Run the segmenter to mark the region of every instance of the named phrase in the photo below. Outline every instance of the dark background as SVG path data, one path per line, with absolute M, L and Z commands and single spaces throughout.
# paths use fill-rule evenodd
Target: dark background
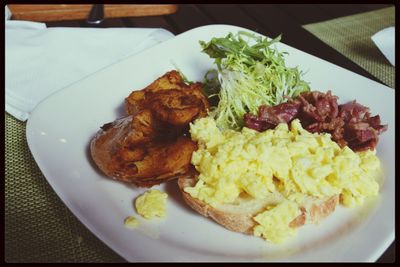
M 387 4 L 276 4 L 272 5 L 266 4 L 253 4 L 243 5 L 233 4 L 229 5 L 211 4 L 186 4 L 179 6 L 178 11 L 174 14 L 162 16 L 121 18 L 104 20 L 100 25 L 95 26 L 87 24 L 85 20 L 73 21 L 51 22 L 46 23 L 48 27 L 138 27 L 165 28 L 176 35 L 183 32 L 196 27 L 211 24 L 229 24 L 244 27 L 273 38 L 282 33 L 282 42 L 301 50 L 321 58 L 378 82 L 382 83 L 362 68 L 302 28 L 303 25 L 374 10 L 392 6 Z M 393 242 L 386 252 L 381 256 L 378 262 L 395 262 L 395 243 Z

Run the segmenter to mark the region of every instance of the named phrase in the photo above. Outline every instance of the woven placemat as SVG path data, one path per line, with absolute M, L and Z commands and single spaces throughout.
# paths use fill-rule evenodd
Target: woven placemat
M 382 29 L 395 25 L 395 7 L 389 7 L 383 9 L 339 18 L 327 21 L 305 25 L 303 27 L 324 42 L 360 66 L 387 85 L 393 88 L 395 87 L 395 69 L 384 56 L 372 41 L 371 36 Z
M 33 158 L 27 144 L 25 131 L 26 123 L 18 121 L 6 112 L 5 119 L 5 258 L 6 262 L 124 262 L 124 260 L 90 232 L 69 210 L 62 202 L 47 182 Z

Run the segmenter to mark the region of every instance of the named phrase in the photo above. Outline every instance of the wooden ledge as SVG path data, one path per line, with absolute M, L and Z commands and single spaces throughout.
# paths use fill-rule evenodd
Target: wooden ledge
M 89 13 L 93 5 L 76 5 L 72 4 L 54 5 L 26 5 L 10 4 L 8 7 L 12 14 L 12 19 L 16 20 L 39 21 L 45 22 L 46 21 L 55 21 L 76 20 L 87 19 Z M 133 4 L 127 5 L 123 4 L 119 5 L 115 4 L 106 4 L 104 7 L 104 18 L 132 17 L 155 16 L 162 15 L 167 15 L 177 12 L 178 6 L 170 4 L 162 5 L 139 5 Z

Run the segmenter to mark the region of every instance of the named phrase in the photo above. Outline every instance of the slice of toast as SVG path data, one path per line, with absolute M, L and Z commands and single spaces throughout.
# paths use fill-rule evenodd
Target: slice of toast
M 214 207 L 198 199 L 194 198 L 183 189 L 186 187 L 191 187 L 195 185 L 197 181 L 197 175 L 193 171 L 190 175 L 181 177 L 178 180 L 178 184 L 183 196 L 184 201 L 193 209 L 204 216 L 209 217 L 226 228 L 233 231 L 251 235 L 253 234 L 253 229 L 257 222 L 252 218 L 263 211 L 269 206 L 276 205 L 282 201 L 284 197 L 279 192 L 272 193 L 264 199 L 255 199 L 248 196 L 241 195 L 233 204 L 225 204 Z M 320 200 L 310 201 L 310 198 L 305 205 L 299 207 L 301 214 L 289 223 L 289 227 L 299 227 L 303 225 L 307 222 L 312 223 L 318 223 L 324 218 L 331 214 L 335 209 L 339 202 L 339 194 L 322 201 Z

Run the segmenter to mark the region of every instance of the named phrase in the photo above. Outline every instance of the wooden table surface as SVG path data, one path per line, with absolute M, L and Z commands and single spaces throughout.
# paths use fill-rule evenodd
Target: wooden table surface
M 36 4 L 30 5 L 10 4 L 12 5 L 7 5 L 12 13 L 12 19 L 17 20 L 40 21 L 40 22 L 51 21 L 63 21 L 77 19 L 85 20 L 93 5 L 62 4 L 58 5 L 54 4 L 50 5 Z M 103 9 L 105 18 L 137 17 L 171 14 L 176 12 L 177 6 L 175 5 L 154 5 L 132 4 L 106 4 Z
M 178 11 L 170 15 L 146 17 L 132 17 L 107 19 L 97 27 L 160 27 L 171 31 L 175 35 L 199 26 L 211 24 L 230 24 L 247 28 L 273 38 L 282 33 L 282 42 L 335 64 L 373 80 L 382 83 L 355 63 L 321 41 L 303 28 L 302 25 L 373 10 L 391 6 L 387 4 L 276 4 L 272 5 L 266 4 L 231 5 L 213 4 L 187 4 L 178 6 Z M 67 21 L 47 22 L 47 27 L 94 27 L 81 20 Z M 395 244 L 394 242 L 380 258 L 377 262 L 395 262 Z

